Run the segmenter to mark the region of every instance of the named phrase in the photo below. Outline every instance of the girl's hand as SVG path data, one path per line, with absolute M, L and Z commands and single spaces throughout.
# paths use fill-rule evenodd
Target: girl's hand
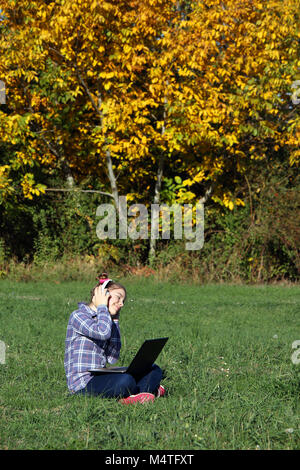
M 107 306 L 108 304 L 109 296 L 110 298 L 108 289 L 102 289 L 102 286 L 99 286 L 95 289 L 94 294 L 94 295 L 92 299 L 92 303 L 94 304 L 96 308 L 100 305 L 104 305 Z

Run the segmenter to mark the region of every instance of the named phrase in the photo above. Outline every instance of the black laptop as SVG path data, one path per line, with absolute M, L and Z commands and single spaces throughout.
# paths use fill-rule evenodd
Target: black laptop
M 91 369 L 88 371 L 94 374 L 109 373 L 127 373 L 135 377 L 139 377 L 151 370 L 153 364 L 163 348 L 169 337 L 163 337 L 165 338 L 160 338 L 148 340 L 144 342 L 128 367 L 108 367 L 95 369 Z

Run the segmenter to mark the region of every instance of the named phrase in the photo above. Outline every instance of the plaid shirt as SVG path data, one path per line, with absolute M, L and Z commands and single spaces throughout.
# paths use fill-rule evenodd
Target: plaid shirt
M 106 363 L 113 364 L 118 360 L 121 347 L 120 331 L 118 321 L 113 321 L 106 306 L 102 305 L 98 305 L 97 312 L 91 309 L 87 304 L 80 302 L 77 309 L 70 316 L 67 328 L 64 364 L 67 380 L 68 389 L 73 393 L 85 387 L 92 377 L 89 369 L 105 367 Z

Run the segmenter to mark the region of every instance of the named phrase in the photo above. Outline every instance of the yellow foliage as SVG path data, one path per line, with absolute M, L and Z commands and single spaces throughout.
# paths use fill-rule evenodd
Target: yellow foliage
M 233 200 L 224 176 L 229 168 L 241 174 L 267 156 L 266 140 L 276 152 L 283 147 L 290 151 L 289 161 L 292 166 L 299 163 L 299 138 L 294 134 L 298 119 L 286 125 L 290 106 L 278 106 L 279 96 L 286 96 L 299 66 L 298 38 L 300 34 L 297 19 L 299 0 L 274 0 L 263 3 L 258 0 L 212 0 L 191 2 L 189 15 L 179 9 L 177 0 L 102 1 L 72 0 L 49 2 L 19 0 L 13 12 L 11 0 L 2 0 L 3 26 L 7 25 L 10 32 L 1 36 L 0 76 L 6 79 L 9 112 L 0 115 L 0 139 L 13 147 L 9 164 L 3 175 L 11 168 L 22 168 L 24 176 L 21 184 L 25 197 L 32 198 L 43 190 L 34 182 L 33 169 L 37 163 L 58 170 L 64 159 L 78 176 L 94 171 L 106 181 L 103 175 L 107 151 L 111 152 L 116 168 L 122 168 L 118 182 L 124 193 L 132 193 L 130 179 L 137 180 L 146 197 L 156 175 L 159 158 L 163 155 L 171 172 L 180 167 L 186 175 L 178 197 L 189 200 L 196 196 L 190 189 L 194 183 L 217 182 L 220 203 L 232 210 L 235 205 L 243 205 L 242 199 Z
M 24 197 L 28 199 L 33 199 L 34 194 L 35 195 L 39 196 L 41 193 L 45 193 L 45 186 L 40 184 L 36 185 L 35 186 L 34 175 L 31 173 L 26 173 L 23 178 L 21 184 L 23 191 Z
M 12 181 L 8 176 L 9 170 L 10 169 L 9 165 L 2 165 L 4 166 L 0 166 L 0 187 L 1 193 L 4 193 L 12 187 L 10 185 Z

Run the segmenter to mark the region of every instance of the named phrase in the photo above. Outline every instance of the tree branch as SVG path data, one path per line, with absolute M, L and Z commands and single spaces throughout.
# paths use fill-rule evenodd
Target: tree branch
M 97 190 L 84 190 L 76 188 L 46 188 L 45 191 L 62 192 L 68 192 L 72 191 L 76 192 L 95 193 L 96 193 L 108 196 L 112 198 L 113 198 L 113 195 L 109 193 Z
M 102 121 L 102 114 L 90 91 L 86 83 L 82 77 L 81 76 L 78 70 L 77 65 L 75 65 L 77 76 L 81 84 L 84 88 L 87 94 L 94 109 L 99 116 L 100 118 L 101 123 Z

